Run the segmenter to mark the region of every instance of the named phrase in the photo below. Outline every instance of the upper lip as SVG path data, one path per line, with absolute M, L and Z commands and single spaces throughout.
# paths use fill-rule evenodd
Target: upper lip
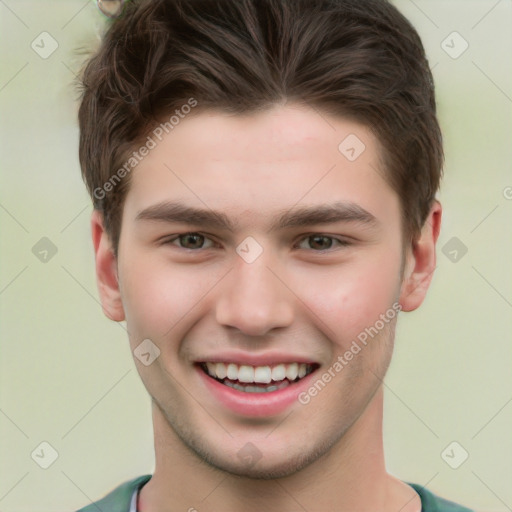
M 217 363 L 233 363 L 238 365 L 261 366 L 268 366 L 280 364 L 300 363 L 311 364 L 320 364 L 309 357 L 295 354 L 275 353 L 256 354 L 236 352 L 231 352 L 229 353 L 216 353 L 215 355 L 202 357 L 194 361 L 197 363 L 204 363 L 208 362 Z

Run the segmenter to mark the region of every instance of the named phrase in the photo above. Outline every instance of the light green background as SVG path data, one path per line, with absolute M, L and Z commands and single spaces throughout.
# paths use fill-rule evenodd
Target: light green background
M 0 44 L 2 55 L 0 74 L 1 138 L 0 218 L 1 232 L 0 299 L 1 303 L 0 392 L 0 510 L 5 512 L 73 510 L 104 494 L 122 481 L 153 470 L 152 435 L 149 399 L 136 372 L 123 327 L 105 319 L 98 304 L 89 231 L 90 200 L 81 181 L 77 156 L 76 93 L 71 84 L 82 60 L 75 50 L 95 43 L 104 21 L 92 0 L 0 0 Z M 512 511 L 512 342 L 512 240 L 510 226 L 512 215 L 512 185 L 512 2 L 508 0 L 396 0 L 396 4 L 416 26 L 425 43 L 435 77 L 447 159 L 440 198 L 444 206 L 444 221 L 438 249 L 438 265 L 428 298 L 418 312 L 400 315 L 395 356 L 386 380 L 385 409 L 385 447 L 389 470 L 400 478 L 427 486 L 433 491 L 481 511 Z M 47 470 L 42 469 L 31 459 L 31 452 L 44 440 L 58 450 L 59 458 Z M 441 457 L 442 450 L 455 440 L 470 454 L 468 460 L 457 469 L 450 468 Z M 470 46 L 457 60 L 450 57 L 440 45 L 453 30 L 459 32 Z M 48 31 L 60 46 L 51 56 L 43 60 L 30 46 L 42 31 Z M 31 248 L 43 237 L 49 237 L 59 250 L 46 264 L 35 257 Z M 467 246 L 468 253 L 454 264 L 441 249 L 454 236 Z

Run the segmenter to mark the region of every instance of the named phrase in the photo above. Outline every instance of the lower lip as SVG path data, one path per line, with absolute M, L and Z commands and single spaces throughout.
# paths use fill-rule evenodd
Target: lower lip
M 308 387 L 314 375 L 316 374 L 316 370 L 304 377 L 298 382 L 290 384 L 283 389 L 270 392 L 258 393 L 254 393 L 240 391 L 225 385 L 207 375 L 198 365 L 195 365 L 200 377 L 208 390 L 218 402 L 235 413 L 241 415 L 251 417 L 264 417 L 277 415 L 283 412 L 294 403 L 298 401 L 298 395 Z

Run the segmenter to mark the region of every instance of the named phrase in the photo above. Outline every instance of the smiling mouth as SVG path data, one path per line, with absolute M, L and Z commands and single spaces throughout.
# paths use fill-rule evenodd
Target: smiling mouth
M 233 363 L 200 362 L 199 366 L 209 377 L 231 388 L 247 393 L 265 393 L 277 391 L 285 388 L 298 382 L 303 378 L 315 371 L 320 366 L 317 364 L 299 363 L 279 364 L 268 366 L 260 366 L 240 365 Z

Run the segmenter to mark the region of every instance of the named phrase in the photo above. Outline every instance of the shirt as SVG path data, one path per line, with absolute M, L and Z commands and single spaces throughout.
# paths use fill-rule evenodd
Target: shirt
M 149 481 L 152 475 L 144 475 L 123 483 L 102 499 L 77 511 L 78 512 L 98 512 L 98 510 L 105 512 L 137 512 L 136 507 L 137 498 L 139 490 Z M 422 507 L 421 512 L 474 512 L 472 510 L 437 496 L 425 488 L 417 484 L 405 482 L 414 489 L 421 498 Z

